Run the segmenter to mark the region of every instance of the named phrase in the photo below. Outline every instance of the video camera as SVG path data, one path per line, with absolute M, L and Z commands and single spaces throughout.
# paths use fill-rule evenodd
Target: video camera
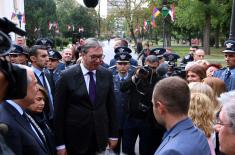
M 178 76 L 184 79 L 185 79 L 186 75 L 186 73 L 185 68 L 186 64 L 183 64 L 183 63 L 178 66 L 177 67 L 177 63 L 174 61 L 169 61 L 168 64 L 168 68 L 167 75 L 170 76 Z
M 152 69 L 148 66 L 142 66 L 139 70 L 138 74 L 140 74 L 137 76 L 142 77 L 148 77 L 148 75 L 151 75 L 152 71 Z
M 3 100 L 10 99 L 18 99 L 23 98 L 26 96 L 27 84 L 27 77 L 26 70 L 21 68 L 20 67 L 10 63 L 7 61 L 6 57 L 11 50 L 12 48 L 12 43 L 10 37 L 7 35 L 11 32 L 13 32 L 19 35 L 26 35 L 26 32 L 16 27 L 17 26 L 6 18 L 0 18 L 0 70 L 4 75 L 8 82 L 8 86 L 5 95 L 1 94 L 0 99 L 5 99 Z

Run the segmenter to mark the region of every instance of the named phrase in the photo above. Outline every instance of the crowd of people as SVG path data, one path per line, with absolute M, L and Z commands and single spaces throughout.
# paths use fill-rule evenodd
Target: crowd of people
M 235 144 L 235 122 L 234 118 L 235 112 L 235 41 L 230 40 L 225 43 L 227 49 L 223 50 L 226 65 L 223 69 L 220 64 L 213 64 L 205 59 L 205 52 L 196 46 L 190 47 L 189 52 L 181 61 L 182 70 L 176 64 L 179 57 L 171 48 L 150 48 L 149 44 L 145 43 L 143 48 L 139 46 L 138 51 L 139 55 L 137 61 L 130 56 L 132 51 L 125 39 L 119 38 L 115 39 L 113 51 L 115 55 L 108 65 L 103 61 L 104 57 L 102 43 L 95 38 L 89 38 L 78 43 L 79 47 L 66 48 L 59 52 L 55 48 L 52 40 L 46 38 L 38 39 L 32 47 L 27 47 L 24 37 L 18 37 L 10 52 L 5 58 L 27 71 L 27 90 L 25 98 L 1 100 L 0 109 L 0 123 L 7 124 L 8 132 L 3 134 L 6 144 L 10 148 L 11 154 L 22 155 L 84 155 L 107 154 L 119 154 L 136 155 L 135 146 L 138 137 L 139 155 L 184 155 L 233 155 Z M 1 79 L 1 87 L 7 87 Z M 0 78 L 5 80 L 0 71 Z

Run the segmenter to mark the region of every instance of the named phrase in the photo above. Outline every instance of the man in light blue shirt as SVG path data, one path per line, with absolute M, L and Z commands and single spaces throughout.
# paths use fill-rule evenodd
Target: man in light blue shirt
M 152 99 L 153 105 L 153 110 L 156 120 L 165 127 L 167 131 L 164 135 L 163 140 L 161 144 L 155 153 L 155 155 L 211 155 L 209 145 L 205 136 L 203 132 L 199 129 L 194 126 L 191 119 L 188 117 L 188 113 L 190 98 L 190 92 L 186 81 L 178 77 L 170 77 L 162 80 L 158 82 L 155 86 Z

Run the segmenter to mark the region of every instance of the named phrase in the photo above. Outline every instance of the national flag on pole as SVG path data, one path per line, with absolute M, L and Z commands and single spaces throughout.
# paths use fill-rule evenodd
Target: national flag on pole
M 169 10 L 169 14 L 171 17 L 171 19 L 174 23 L 175 19 L 175 8 L 174 3 L 172 3 L 171 10 Z
M 26 24 L 24 23 L 26 23 L 25 12 L 22 17 L 22 23 Z
M 144 20 L 144 29 L 146 32 L 149 28 L 150 22 L 149 20 Z
M 152 15 L 152 19 L 151 24 L 154 29 L 156 26 L 154 15 Z
M 18 21 L 17 15 L 13 12 L 12 13 L 11 20 L 17 22 L 15 21 L 19 22 Z
M 155 6 L 152 13 L 152 14 L 154 17 L 155 19 L 160 13 L 160 12 Z

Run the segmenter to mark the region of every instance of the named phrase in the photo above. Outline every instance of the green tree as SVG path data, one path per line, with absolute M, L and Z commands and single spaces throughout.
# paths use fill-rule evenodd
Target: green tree
M 26 32 L 27 30 L 29 40 L 33 41 L 34 40 L 40 37 L 45 37 L 50 36 L 48 28 L 48 21 L 56 21 L 56 5 L 54 1 L 55 0 L 25 0 L 25 4 L 26 26 Z

